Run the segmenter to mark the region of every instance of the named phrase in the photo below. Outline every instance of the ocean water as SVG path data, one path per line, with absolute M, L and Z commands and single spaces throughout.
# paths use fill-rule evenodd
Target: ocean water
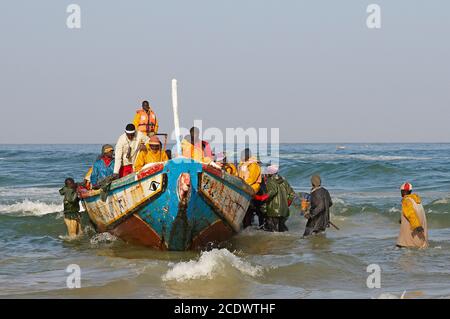
M 67 240 L 61 211 L 62 205 L 58 191 L 67 175 L 80 180 L 98 153 L 101 145 L 0 145 L 0 297 L 5 298 L 118 298 L 394 298 L 449 298 L 450 292 L 450 144 L 349 144 L 338 151 L 335 144 L 285 144 L 280 147 L 281 174 L 286 177 L 297 191 L 309 191 L 309 176 L 320 173 L 333 198 L 332 219 L 341 230 L 329 229 L 325 235 L 302 240 L 305 222 L 294 205 L 287 225 L 291 231 L 284 233 L 267 233 L 253 228 L 245 230 L 218 249 L 202 252 L 160 252 L 126 244 L 109 234 L 95 234 L 84 219 L 85 236 L 76 240 Z M 430 230 L 430 248 L 426 250 L 395 249 L 395 243 L 399 228 L 400 201 L 399 186 L 405 180 L 412 182 L 424 201 Z M 75 263 L 81 267 L 81 289 L 68 289 L 66 267 Z M 372 289 L 366 286 L 369 264 L 378 264 L 381 269 L 381 287 Z

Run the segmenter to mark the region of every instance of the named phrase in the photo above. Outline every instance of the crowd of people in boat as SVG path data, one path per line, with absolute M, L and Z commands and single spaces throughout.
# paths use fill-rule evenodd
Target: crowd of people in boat
M 288 231 L 286 222 L 290 214 L 290 207 L 297 195 L 286 179 L 281 176 L 277 165 L 269 165 L 263 174 L 262 164 L 251 152 L 248 147 L 241 152 L 240 161 L 238 166 L 228 160 L 226 153 L 214 154 L 209 143 L 201 139 L 199 128 L 191 127 L 189 135 L 185 136 L 181 143 L 182 156 L 210 165 L 229 174 L 240 178 L 252 188 L 255 194 L 243 222 L 244 228 L 251 226 L 256 216 L 259 228 L 267 231 L 278 232 Z M 158 136 L 158 123 L 157 118 L 148 101 L 142 101 L 142 109 L 137 111 L 132 123 L 126 125 L 125 132 L 118 138 L 115 148 L 108 144 L 102 146 L 101 154 L 89 170 L 82 185 L 88 189 L 101 189 L 106 185 L 110 185 L 113 180 L 124 177 L 140 170 L 148 164 L 167 161 L 172 158 L 170 150 L 166 150 Z M 412 194 L 412 184 L 404 183 L 401 187 L 402 202 L 401 229 L 397 244 L 401 247 L 427 247 L 428 238 L 425 213 L 420 198 L 417 194 Z M 333 224 L 330 219 L 330 208 L 333 204 L 328 190 L 322 186 L 320 175 L 313 175 L 311 179 L 311 193 L 302 195 L 301 202 L 301 210 L 307 221 L 303 237 L 325 232 Z M 65 219 L 69 234 L 75 236 L 81 234 L 79 201 L 76 191 L 78 185 L 69 177 L 60 192 L 64 197 L 64 205 Z

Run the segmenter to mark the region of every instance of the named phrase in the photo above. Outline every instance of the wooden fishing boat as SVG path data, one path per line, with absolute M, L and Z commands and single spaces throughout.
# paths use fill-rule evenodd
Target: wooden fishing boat
M 186 158 L 180 157 L 164 163 L 155 163 L 147 165 L 140 171 L 114 181 L 104 198 L 99 190 L 80 190 L 79 195 L 90 219 L 99 232 L 108 232 L 128 242 L 162 250 L 180 251 L 201 249 L 209 245 L 225 241 L 242 229 L 242 222 L 254 193 L 251 187 L 242 180 L 218 169 Z

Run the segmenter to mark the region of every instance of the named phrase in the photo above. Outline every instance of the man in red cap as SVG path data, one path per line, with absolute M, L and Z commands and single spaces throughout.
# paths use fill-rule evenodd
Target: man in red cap
M 418 194 L 412 194 L 413 185 L 407 182 L 401 186 L 402 206 L 400 233 L 397 242 L 397 247 L 424 248 L 428 248 L 428 241 L 427 222 L 424 208 L 422 204 L 421 199 Z

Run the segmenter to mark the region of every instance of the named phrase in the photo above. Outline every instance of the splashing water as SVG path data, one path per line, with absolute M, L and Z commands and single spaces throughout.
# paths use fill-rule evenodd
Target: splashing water
M 90 243 L 93 245 L 108 244 L 115 242 L 118 238 L 115 236 L 107 232 L 103 232 L 105 233 L 100 233 L 96 234 L 90 239 Z
M 243 274 L 253 277 L 261 276 L 263 272 L 263 268 L 257 265 L 253 265 L 243 260 L 226 249 L 214 249 L 210 251 L 202 252 L 198 260 L 191 260 L 187 262 L 181 262 L 173 264 L 174 263 L 169 264 L 170 269 L 162 277 L 163 281 L 175 280 L 178 281 L 183 281 L 199 279 L 211 279 L 223 272 L 226 268 L 230 266 L 236 269 Z

